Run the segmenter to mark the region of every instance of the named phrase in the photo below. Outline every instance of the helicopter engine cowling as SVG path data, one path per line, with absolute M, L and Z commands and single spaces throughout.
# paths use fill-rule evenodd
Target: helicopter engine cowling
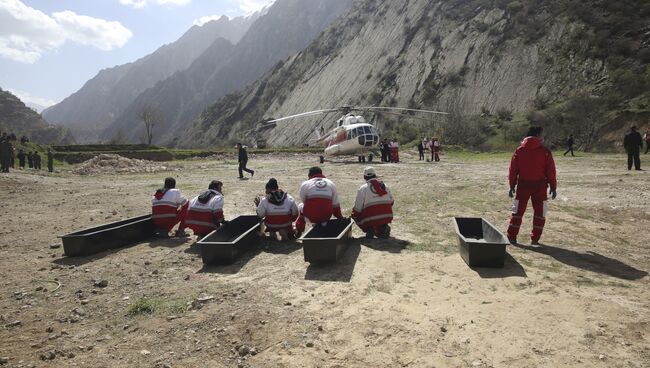
M 340 152 L 341 148 L 339 144 L 335 144 L 337 145 L 333 145 L 326 148 L 324 152 L 326 156 L 330 156 L 338 154 Z

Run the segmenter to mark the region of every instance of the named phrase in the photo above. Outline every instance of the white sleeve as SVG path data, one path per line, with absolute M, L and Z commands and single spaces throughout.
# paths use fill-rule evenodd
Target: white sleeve
M 300 188 L 299 195 L 302 203 L 304 203 L 306 201 L 306 197 L 307 185 L 308 182 L 303 182 L 303 183 Z
M 257 215 L 259 218 L 263 218 L 266 217 L 266 205 L 267 201 L 266 198 L 263 198 L 260 202 L 256 210 Z
M 329 181 L 330 186 L 331 184 L 332 192 L 332 206 L 335 207 L 341 206 L 340 205 L 337 191 L 336 186 L 332 181 Z
M 177 204 L 177 206 L 182 206 L 186 204 L 187 203 L 187 199 L 181 194 L 180 190 L 176 189 L 171 194 L 173 195 L 172 200 L 173 202 Z
M 291 203 L 290 206 L 291 215 L 293 216 L 297 216 L 299 213 L 299 211 L 296 203 L 294 198 L 289 195 L 288 194 L 288 199 L 290 202 Z
M 213 202 L 211 208 L 213 212 L 219 212 L 219 211 L 223 212 L 224 202 L 224 197 L 222 196 L 218 196 Z
M 357 193 L 353 210 L 360 213 L 362 212 L 364 208 L 365 196 L 365 191 L 363 190 L 364 186 L 362 186 L 358 189 Z

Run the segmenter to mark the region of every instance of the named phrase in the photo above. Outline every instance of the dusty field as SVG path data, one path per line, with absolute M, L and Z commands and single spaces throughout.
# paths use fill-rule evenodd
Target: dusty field
M 168 173 L 80 176 L 67 172 L 52 175 L 18 172 L 0 175 L 0 205 L 3 211 L 0 232 L 0 350 L 1 364 L 8 367 L 448 367 L 650 367 L 650 249 L 647 238 L 650 227 L 650 171 L 626 172 L 622 155 L 558 158 L 559 198 L 551 203 L 542 247 L 509 246 L 506 268 L 497 270 L 469 269 L 459 256 L 451 222 L 454 215 L 479 215 L 505 230 L 509 214 L 506 177 L 507 155 L 450 155 L 439 164 L 419 163 L 409 156 L 404 164 L 374 165 L 396 195 L 396 219 L 390 241 L 366 241 L 355 227 L 355 242 L 338 265 L 314 267 L 304 262 L 299 244 L 269 243 L 230 266 L 204 268 L 191 239 L 160 240 L 86 258 L 64 258 L 56 236 L 75 230 L 149 212 L 150 195 Z M 254 180 L 237 181 L 235 161 L 193 161 L 174 163 L 172 174 L 187 197 L 204 190 L 211 178 L 225 181 L 226 217 L 253 213 L 253 195 L 261 193 L 268 177 L 277 177 L 282 187 L 295 194 L 314 158 L 307 155 L 252 157 L 249 165 L 257 171 Z M 349 215 L 356 188 L 360 185 L 362 165 L 326 162 L 324 172 L 337 183 L 345 213 Z M 532 214 L 528 211 L 519 240 L 526 241 Z M 107 280 L 107 287 L 93 287 L 95 280 Z M 207 295 L 215 298 L 204 302 L 195 301 Z M 149 308 L 152 313 L 129 314 Z M 52 280 L 63 283 L 57 291 Z

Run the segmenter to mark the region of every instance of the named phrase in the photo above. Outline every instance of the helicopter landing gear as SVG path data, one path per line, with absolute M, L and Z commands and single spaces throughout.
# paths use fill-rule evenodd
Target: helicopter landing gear
M 368 155 L 368 162 L 372 162 L 373 161 L 373 157 L 374 157 L 372 153 Z
M 365 156 L 358 156 L 358 162 L 361 163 L 365 163 L 366 161 L 366 160 Z
M 319 159 L 320 164 L 323 164 L 325 160 L 324 161 L 324 156 L 320 156 Z

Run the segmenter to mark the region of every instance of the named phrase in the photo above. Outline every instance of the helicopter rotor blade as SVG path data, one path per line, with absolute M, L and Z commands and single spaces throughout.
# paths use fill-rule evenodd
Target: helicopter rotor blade
M 389 107 L 370 106 L 368 107 L 356 107 L 352 110 L 367 111 L 379 110 L 378 111 L 390 110 L 406 112 L 419 112 L 440 115 L 450 115 L 446 112 L 435 111 L 431 110 L 413 109 L 409 108 Z
M 402 117 L 408 119 L 413 119 L 428 122 L 433 121 L 429 118 L 422 117 L 418 116 L 409 115 L 405 115 L 401 113 L 397 112 L 387 111 L 376 111 L 373 113 L 381 114 L 385 114 L 397 116 Z
M 340 108 L 333 108 L 329 109 L 324 109 L 311 111 L 293 115 L 280 118 L 276 119 L 268 120 L 264 121 L 263 124 L 268 124 L 275 123 L 286 120 L 295 118 L 312 116 L 316 115 L 323 114 L 340 111 Z

